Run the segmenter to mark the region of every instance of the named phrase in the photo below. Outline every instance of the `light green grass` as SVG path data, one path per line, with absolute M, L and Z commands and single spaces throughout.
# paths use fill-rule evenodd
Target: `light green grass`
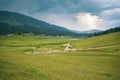
M 112 33 L 104 35 L 98 36 L 93 37 L 85 39 L 84 41 L 84 39 L 82 40 L 74 41 L 76 42 L 73 41 L 74 44 L 73 45 L 77 47 L 84 48 L 96 47 L 107 46 L 116 45 L 120 45 L 120 32 L 115 32 L 117 33 Z
M 73 46 L 73 48 L 87 48 L 104 46 L 115 45 L 120 45 L 120 36 L 119 38 L 120 33 L 119 32 L 117 33 L 113 33 L 101 36 L 89 38 L 84 40 L 76 40 L 69 38 L 58 38 L 54 37 L 38 36 L 14 36 L 10 37 L 6 36 L 1 36 L 0 39 L 0 80 L 119 80 L 120 78 L 120 47 L 109 48 L 94 50 L 82 50 L 70 52 L 64 52 L 48 54 L 28 54 L 25 52 L 30 52 L 31 50 L 38 51 L 46 51 L 45 48 L 48 48 L 48 52 L 50 50 L 64 50 L 64 44 L 70 41 Z

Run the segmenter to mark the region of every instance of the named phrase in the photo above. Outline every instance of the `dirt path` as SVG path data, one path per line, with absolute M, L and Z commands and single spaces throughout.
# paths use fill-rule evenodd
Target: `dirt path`
M 100 49 L 109 48 L 116 47 L 120 47 L 120 45 L 116 45 L 112 46 L 108 46 L 102 47 L 90 48 L 82 49 L 84 48 L 77 48 L 79 49 L 76 48 L 70 50 L 72 51 L 85 50 L 93 50 Z M 25 52 L 28 54 L 46 54 L 55 53 L 66 52 L 68 51 L 55 50 L 49 50 L 51 51 L 41 52 Z
M 51 51 L 41 52 L 25 52 L 28 54 L 50 54 L 55 53 L 64 52 L 66 51 L 54 50 L 49 50 Z

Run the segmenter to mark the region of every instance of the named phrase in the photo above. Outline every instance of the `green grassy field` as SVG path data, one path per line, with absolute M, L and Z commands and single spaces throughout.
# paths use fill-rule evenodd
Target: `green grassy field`
M 120 36 L 120 32 L 116 32 L 118 33 L 112 33 L 100 36 L 83 39 L 63 38 L 54 37 L 40 36 L 23 36 L 19 35 L 11 36 L 0 36 L 0 80 L 119 80 L 120 78 Z M 71 42 L 72 48 L 79 49 L 75 51 L 65 52 L 64 51 L 65 45 L 67 42 Z M 50 51 L 55 51 L 53 50 L 58 50 L 62 52 L 58 52 L 48 53 Z M 38 53 L 39 54 L 28 54 L 32 52 L 31 51 Z M 106 47 L 108 48 L 100 48 L 102 47 Z M 113 47 L 109 47 L 110 46 L 115 46 Z M 88 48 L 92 48 L 93 49 L 88 49 Z

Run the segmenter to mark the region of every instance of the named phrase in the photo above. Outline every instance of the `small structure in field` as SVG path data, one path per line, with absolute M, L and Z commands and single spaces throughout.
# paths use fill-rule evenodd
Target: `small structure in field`
M 71 47 L 70 42 L 66 44 L 65 47 L 65 51 L 70 51 L 71 49 Z

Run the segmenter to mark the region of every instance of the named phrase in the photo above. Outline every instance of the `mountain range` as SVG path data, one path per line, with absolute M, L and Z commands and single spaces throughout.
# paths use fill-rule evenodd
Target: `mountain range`
M 120 27 L 113 28 L 105 31 L 103 31 L 95 29 L 90 30 L 86 31 L 82 31 L 70 30 L 60 26 L 58 26 L 44 22 L 45 21 L 38 20 L 32 17 L 24 15 L 25 14 L 21 14 L 16 12 L 2 11 L 0 11 L 0 35 L 9 34 L 17 33 L 19 34 L 24 33 L 28 33 L 41 34 L 53 36 L 65 36 L 80 37 L 84 37 L 93 36 L 93 34 L 95 35 L 99 35 L 108 33 L 113 32 L 118 32 L 120 31 Z
M 83 34 L 72 32 L 72 31 L 67 29 L 63 27 L 58 26 L 50 24 L 40 20 L 38 20 L 32 17 L 24 15 L 25 14 L 21 14 L 16 12 L 2 11 L 0 11 L 0 32 L 1 36 L 3 34 L 20 33 L 27 33 L 42 34 L 56 36 L 56 35 L 61 36 L 80 36 L 78 37 L 83 36 L 87 36 L 87 34 Z

